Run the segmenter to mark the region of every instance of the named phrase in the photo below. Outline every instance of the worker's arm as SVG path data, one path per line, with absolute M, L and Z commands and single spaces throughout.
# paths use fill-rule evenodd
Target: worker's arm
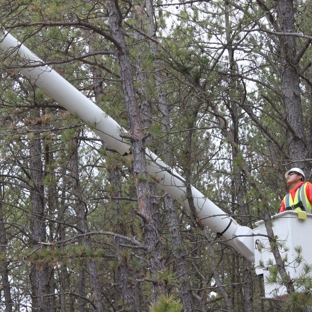
M 307 197 L 311 204 L 312 202 L 312 184 L 310 183 L 308 183 L 306 187 L 306 193 Z
M 284 212 L 286 210 L 284 202 L 284 199 L 283 201 L 282 199 L 280 208 L 279 213 Z

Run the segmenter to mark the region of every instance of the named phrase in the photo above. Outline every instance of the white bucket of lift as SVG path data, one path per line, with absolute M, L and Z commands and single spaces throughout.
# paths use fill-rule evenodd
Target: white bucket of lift
M 312 231 L 312 214 L 307 213 L 307 218 L 298 218 L 298 213 L 294 211 L 286 211 L 272 217 L 273 228 L 274 234 L 277 238 L 277 242 L 287 273 L 294 282 L 295 292 L 305 292 L 304 287 L 298 282 L 304 277 L 310 277 L 312 280 L 312 273 L 307 273 L 306 269 L 308 265 L 312 265 L 311 235 Z M 256 235 L 254 240 L 255 244 L 255 268 L 258 275 L 264 274 L 265 298 L 279 297 L 287 295 L 286 287 L 282 285 L 280 275 L 278 274 L 275 281 L 272 281 L 272 275 L 271 271 L 276 263 L 272 252 L 268 238 L 266 237 L 267 233 L 263 220 L 256 222 L 257 228 L 252 231 Z M 257 236 L 259 234 L 264 236 Z

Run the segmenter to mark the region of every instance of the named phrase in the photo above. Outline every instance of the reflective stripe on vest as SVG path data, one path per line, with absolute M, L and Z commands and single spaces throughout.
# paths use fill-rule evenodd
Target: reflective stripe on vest
M 292 210 L 298 208 L 302 208 L 302 206 L 306 210 L 312 210 L 312 203 L 310 203 L 307 197 L 306 192 L 306 188 L 309 183 L 310 182 L 306 182 L 298 188 L 295 194 L 294 200 L 293 200 L 291 195 L 289 194 L 286 195 L 283 200 L 284 201 L 285 209 L 288 210 Z M 301 201 L 302 205 L 300 204 Z

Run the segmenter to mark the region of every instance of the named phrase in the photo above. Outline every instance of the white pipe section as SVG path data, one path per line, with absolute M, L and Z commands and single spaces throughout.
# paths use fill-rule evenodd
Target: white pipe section
M 47 65 L 27 48 L 19 42 L 11 35 L 6 33 L 1 44 L 2 49 L 12 58 L 18 54 L 19 57 L 17 66 L 20 66 L 20 72 L 48 94 L 52 98 L 69 111 L 80 118 L 112 148 L 116 150 L 123 155 L 129 151 L 131 145 L 124 143 L 119 134 L 127 132 L 116 121 L 106 114 L 95 104 L 55 71 Z
M 51 97 L 61 105 L 73 114 L 78 116 L 104 141 L 112 148 L 116 150 L 122 155 L 128 154 L 131 146 L 121 139 L 120 134 L 127 132 L 118 123 L 106 114 L 95 104 L 46 64 L 11 35 L 5 32 L 1 38 L 0 47 L 12 61 L 17 55 L 18 65 L 22 74 L 46 92 Z M 253 233 L 250 228 L 238 225 L 236 221 L 227 215 L 219 208 L 194 187 L 192 187 L 192 194 L 197 214 L 200 221 L 214 232 L 220 234 L 228 241 L 227 243 L 233 247 L 250 261 L 254 263 L 254 250 Z M 184 179 L 176 172 L 160 160 L 155 154 L 148 150 L 146 150 L 148 162 L 147 170 L 149 175 L 152 176 L 162 189 L 187 208 L 189 208 L 188 202 L 186 198 L 186 184 Z

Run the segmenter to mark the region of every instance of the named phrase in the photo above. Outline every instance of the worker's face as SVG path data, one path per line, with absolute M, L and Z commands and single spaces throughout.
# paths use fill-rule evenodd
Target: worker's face
M 302 177 L 302 176 L 295 172 L 290 172 L 287 176 L 287 184 L 288 186 L 295 185 L 301 181 Z

